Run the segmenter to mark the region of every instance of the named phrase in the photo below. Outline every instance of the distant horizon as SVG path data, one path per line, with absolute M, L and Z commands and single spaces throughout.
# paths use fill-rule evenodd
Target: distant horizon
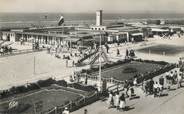
M 103 14 L 184 14 L 184 12 L 107 12 L 103 11 Z M 40 13 L 54 13 L 52 14 L 56 13 L 71 14 L 95 14 L 96 11 L 92 12 L 2 12 L 0 10 L 0 13 L 31 13 L 29 14 L 34 13 L 36 14 L 37 13 L 39 14 Z

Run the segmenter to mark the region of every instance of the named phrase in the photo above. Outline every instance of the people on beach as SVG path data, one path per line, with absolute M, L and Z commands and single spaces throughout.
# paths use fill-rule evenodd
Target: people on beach
M 105 43 L 106 51 L 108 54 L 109 52 L 109 47 L 107 43 Z
M 118 48 L 117 50 L 117 56 L 121 55 L 120 54 L 120 50 Z

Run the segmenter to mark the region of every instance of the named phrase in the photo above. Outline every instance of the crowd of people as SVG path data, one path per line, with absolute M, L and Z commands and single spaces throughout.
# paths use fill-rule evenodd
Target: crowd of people
M 183 76 L 182 72 L 179 71 L 179 69 L 176 69 L 176 70 L 164 73 L 166 74 L 161 76 L 160 76 L 158 80 L 156 81 L 155 79 L 155 81 L 152 79 L 146 81 L 145 79 L 142 84 L 142 88 L 145 94 L 148 95 L 152 95 L 153 93 L 154 97 L 159 97 L 164 95 L 167 93 L 164 93 L 164 90 L 172 90 L 174 86 L 175 87 L 176 86 L 177 88 L 181 88 L 182 86 L 182 82 Z
M 126 110 L 126 98 L 124 93 L 121 94 L 118 92 L 113 93 L 111 90 L 109 93 L 108 101 L 107 99 L 108 105 L 108 109 L 111 108 L 116 108 L 118 110 L 122 111 Z
M 68 48 L 65 50 L 63 46 L 59 46 L 55 47 L 56 46 L 50 46 L 52 47 L 47 47 L 47 53 L 55 56 L 56 58 L 61 59 L 61 57 L 64 61 L 65 60 L 66 67 L 70 67 L 68 66 L 74 67 L 76 63 L 77 62 L 73 59 L 76 57 L 78 57 L 82 54 L 76 52 L 72 52 L 68 49 L 70 48 Z

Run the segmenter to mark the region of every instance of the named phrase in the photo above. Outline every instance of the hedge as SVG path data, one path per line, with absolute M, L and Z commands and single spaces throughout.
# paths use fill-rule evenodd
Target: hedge
M 40 80 L 34 83 L 32 83 L 25 85 L 18 86 L 16 87 L 14 86 L 7 90 L 3 90 L 0 94 L 0 99 L 6 98 L 12 96 L 16 94 L 24 93 L 34 90 L 40 89 L 42 87 L 48 87 L 52 85 L 53 84 L 57 84 L 61 86 L 67 87 L 67 82 L 65 80 L 61 80 L 57 81 L 51 78 L 44 80 Z
M 92 86 L 85 86 L 77 83 L 69 84 L 64 80 L 59 80 L 57 81 L 51 78 L 44 80 L 40 80 L 34 83 L 31 83 L 27 85 L 23 85 L 15 87 L 16 86 L 14 86 L 7 90 L 3 90 L 0 94 L 0 99 L 6 98 L 14 95 L 17 94 L 25 93 L 30 91 L 40 89 L 42 87 L 49 87 L 54 84 L 61 85 L 59 86 L 65 87 L 69 86 L 70 87 L 81 90 L 88 92 L 96 91 L 96 88 Z
M 72 84 L 68 84 L 68 86 L 73 88 L 78 89 L 85 91 L 89 91 L 87 92 L 92 91 L 97 91 L 97 89 L 95 87 L 91 86 L 84 86 L 78 83 L 74 83 Z

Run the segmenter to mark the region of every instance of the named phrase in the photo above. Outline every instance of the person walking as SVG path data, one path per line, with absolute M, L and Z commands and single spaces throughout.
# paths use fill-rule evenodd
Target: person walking
M 72 67 L 76 66 L 75 65 L 75 61 L 73 59 L 72 63 Z
M 154 88 L 154 97 L 157 97 L 158 95 L 158 87 L 159 89 L 158 84 L 156 81 L 156 84 L 155 82 L 153 86 Z
M 174 83 L 174 74 L 172 70 L 170 73 L 170 84 L 173 85 Z
M 120 52 L 118 48 L 117 50 L 117 56 L 121 55 L 120 54 Z
M 113 108 L 113 94 L 111 90 L 109 93 L 108 101 L 107 99 L 108 107 L 109 110 L 112 106 Z
M 177 82 L 178 72 L 179 71 L 175 70 L 173 76 L 174 84 L 178 83 Z
M 149 88 L 150 94 L 153 94 L 154 90 L 153 91 L 154 87 L 153 89 L 154 82 L 152 78 L 149 83 Z
M 178 88 L 182 87 L 182 74 L 180 72 L 179 75 L 177 77 L 177 84 Z
M 137 86 L 138 82 L 137 84 L 137 77 L 135 77 L 133 82 L 134 86 Z
M 120 97 L 120 102 L 119 107 L 120 111 L 125 111 L 126 107 L 126 99 L 124 93 L 122 93 L 122 95 Z
M 131 93 L 131 95 L 130 99 L 132 99 L 135 95 L 135 91 L 133 85 L 130 89 Z
M 66 67 L 68 67 L 68 59 L 66 59 Z
M 130 86 L 130 82 L 129 84 L 128 80 L 125 80 L 125 84 L 124 85 L 126 97 L 129 97 L 128 93 Z
M 159 83 L 163 88 L 161 89 L 164 89 L 164 79 L 162 75 L 159 79 Z
M 119 110 L 119 104 L 120 100 L 119 97 L 120 99 L 119 93 L 118 91 L 115 95 L 114 104 L 117 110 L 118 108 Z
M 67 107 L 65 107 L 65 110 L 61 113 L 64 114 L 69 114 L 69 111 Z
M 109 47 L 107 43 L 105 43 L 106 51 L 108 54 L 109 52 Z
M 167 89 L 170 90 L 171 82 L 170 84 L 171 80 L 170 82 L 171 79 L 169 73 L 170 72 L 166 72 L 166 79 Z
M 86 109 L 84 109 L 84 114 L 88 114 L 88 110 Z

